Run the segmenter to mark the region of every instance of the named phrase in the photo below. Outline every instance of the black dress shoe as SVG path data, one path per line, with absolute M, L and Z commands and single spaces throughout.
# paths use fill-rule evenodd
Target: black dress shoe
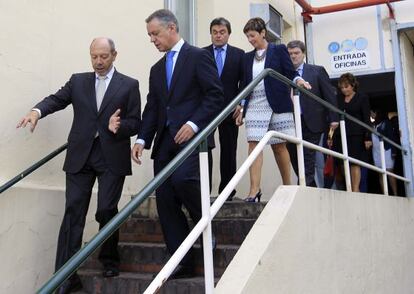
M 194 266 L 190 266 L 178 265 L 169 278 L 171 279 L 175 279 L 190 278 L 195 276 Z
M 77 274 L 74 274 L 74 275 L 63 283 L 61 287 L 60 286 L 56 293 L 61 294 L 65 294 L 81 290 L 83 286 L 79 277 Z
M 108 278 L 112 277 L 119 276 L 119 269 L 115 267 L 107 267 L 109 268 L 105 268 L 102 273 L 103 277 Z

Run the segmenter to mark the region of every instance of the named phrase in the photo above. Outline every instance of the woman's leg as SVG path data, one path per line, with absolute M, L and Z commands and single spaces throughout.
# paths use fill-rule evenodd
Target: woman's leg
M 390 184 L 392 194 L 396 196 L 398 192 L 397 191 L 397 179 L 395 177 L 389 176 L 388 177 Z M 389 172 L 394 173 L 393 169 L 388 169 Z
M 360 166 L 352 164 L 351 165 L 350 169 L 351 175 L 351 183 L 352 191 L 354 192 L 358 192 L 360 191 L 359 188 L 361 177 L 361 171 Z
M 284 185 L 290 185 L 291 183 L 290 173 L 291 171 L 290 157 L 288 151 L 286 147 L 286 143 L 280 143 L 278 144 L 273 144 L 271 145 L 274 155 L 276 161 L 278 166 L 282 177 L 282 181 Z
M 253 197 L 258 193 L 260 189 L 261 175 L 261 171 L 263 163 L 263 153 L 262 151 L 250 167 L 249 169 L 250 175 L 250 187 L 249 196 Z M 254 148 L 257 146 L 258 142 L 251 141 L 250 143 L 249 141 L 248 154 L 250 155 Z

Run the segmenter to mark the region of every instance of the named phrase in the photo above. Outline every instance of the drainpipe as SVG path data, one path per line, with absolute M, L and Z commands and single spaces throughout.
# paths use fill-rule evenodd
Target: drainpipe
M 305 23 L 312 22 L 312 15 L 319 14 L 323 14 L 353 9 L 371 6 L 383 4 L 387 4 L 390 14 L 390 18 L 394 18 L 394 12 L 392 7 L 390 3 L 393 2 L 403 1 L 401 0 L 362 0 L 345 3 L 330 5 L 319 7 L 314 7 L 309 4 L 307 0 L 295 0 L 297 4 L 301 6 L 303 10 L 302 14 Z

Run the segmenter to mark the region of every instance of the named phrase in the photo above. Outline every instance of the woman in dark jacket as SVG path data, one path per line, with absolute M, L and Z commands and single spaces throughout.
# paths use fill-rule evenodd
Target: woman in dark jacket
M 247 139 L 249 146 L 248 152 L 250 154 L 268 130 L 273 130 L 294 136 L 295 134 L 295 126 L 294 121 L 290 87 L 278 80 L 268 76 L 256 86 L 251 95 L 246 100 L 243 111 L 236 119 L 237 124 L 242 124 L 243 116 L 243 112 L 245 115 Z M 244 59 L 244 77 L 243 86 L 247 86 L 256 76 L 266 68 L 272 68 L 295 82 L 299 85 L 310 89 L 310 85 L 301 78 L 295 70 L 285 45 L 277 45 L 267 42 L 266 37 L 267 31 L 265 23 L 261 18 L 253 18 L 248 21 L 243 30 L 248 40 L 254 48 L 254 50 L 245 54 Z M 282 139 L 273 137 L 269 142 L 271 146 L 282 177 L 283 184 L 290 185 L 290 157 L 286 147 L 286 142 Z M 250 202 L 260 201 L 261 193 L 260 189 L 261 171 L 263 160 L 262 152 L 250 168 L 250 189 L 249 194 L 245 201 Z
M 350 73 L 346 73 L 340 76 L 338 83 L 339 90 L 338 107 L 345 112 L 368 125 L 371 125 L 370 118 L 370 107 L 368 97 L 358 91 L 358 83 L 355 77 Z M 345 119 L 348 154 L 349 156 L 362 161 L 368 161 L 368 155 L 367 150 L 372 146 L 371 135 L 369 131 L 361 126 L 347 119 Z M 361 169 L 359 165 L 353 164 L 351 163 L 350 167 L 352 191 L 355 192 L 359 192 L 359 187 L 361 179 Z M 342 153 L 341 139 L 339 133 L 341 132 L 336 132 L 336 137 L 334 140 L 334 147 L 338 152 Z

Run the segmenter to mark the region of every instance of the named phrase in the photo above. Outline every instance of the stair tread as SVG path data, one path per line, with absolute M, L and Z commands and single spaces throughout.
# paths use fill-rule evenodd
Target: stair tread
M 155 247 L 160 248 L 164 248 L 166 247 L 165 243 L 161 243 L 143 242 L 119 242 L 119 246 L 141 247 L 148 247 L 150 248 Z M 241 245 L 227 244 L 217 244 L 216 246 L 217 248 L 215 249 L 235 249 L 237 250 L 240 246 Z M 201 248 L 201 245 L 196 243 L 192 246 L 195 248 Z
M 125 272 L 120 272 L 118 277 L 114 277 L 109 279 L 127 279 L 144 280 L 148 280 L 152 281 L 154 278 L 154 274 L 150 273 Z M 110 280 L 107 278 L 102 277 L 102 271 L 93 269 L 80 269 L 79 271 L 78 269 L 78 274 L 85 277 L 96 277 L 94 276 L 101 277 L 99 278 Z M 194 276 L 196 277 L 174 280 L 178 282 L 182 281 L 184 282 L 190 280 L 195 282 L 199 281 L 203 283 L 204 283 L 204 276 Z

